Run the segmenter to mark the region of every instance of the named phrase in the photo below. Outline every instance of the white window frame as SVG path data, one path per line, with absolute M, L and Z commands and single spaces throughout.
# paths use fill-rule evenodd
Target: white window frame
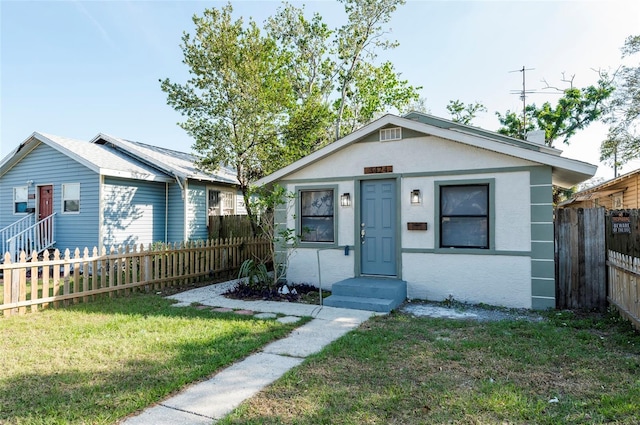
M 400 140 L 402 139 L 402 127 L 393 127 L 389 128 L 380 129 L 379 136 L 381 142 Z
M 64 183 L 61 185 L 62 187 L 61 213 L 65 214 L 80 214 L 81 208 L 80 209 L 81 192 L 81 188 L 80 183 Z M 77 211 L 66 211 L 66 203 L 69 201 L 77 201 Z M 67 194 L 69 188 L 77 185 L 77 197 L 72 197 Z
M 13 215 L 25 215 L 29 213 L 26 210 L 28 207 L 28 185 L 24 186 L 19 186 L 13 187 Z M 25 206 L 25 211 L 17 211 L 17 203 L 24 203 Z M 24 199 L 18 197 L 18 192 L 19 190 L 24 192 Z

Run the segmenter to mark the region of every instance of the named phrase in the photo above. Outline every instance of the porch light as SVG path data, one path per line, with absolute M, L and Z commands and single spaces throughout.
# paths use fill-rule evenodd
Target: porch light
M 352 205 L 351 204 L 350 193 L 345 193 L 340 196 L 340 205 L 344 207 L 348 207 Z
M 415 189 L 411 191 L 411 204 L 420 204 L 421 200 L 421 193 L 419 189 Z

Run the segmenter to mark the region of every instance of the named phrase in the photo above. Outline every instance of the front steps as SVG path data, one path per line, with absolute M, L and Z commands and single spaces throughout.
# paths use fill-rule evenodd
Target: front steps
M 406 300 L 407 293 L 406 282 L 398 279 L 365 277 L 359 277 L 355 278 L 350 278 L 333 284 L 331 291 L 332 295 L 323 300 L 323 305 L 328 306 L 389 313 Z

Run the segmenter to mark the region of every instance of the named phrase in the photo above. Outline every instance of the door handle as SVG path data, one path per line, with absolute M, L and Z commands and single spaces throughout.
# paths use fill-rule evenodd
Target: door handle
M 365 243 L 366 230 L 365 232 L 365 223 L 361 223 L 360 240 L 362 245 L 363 244 Z

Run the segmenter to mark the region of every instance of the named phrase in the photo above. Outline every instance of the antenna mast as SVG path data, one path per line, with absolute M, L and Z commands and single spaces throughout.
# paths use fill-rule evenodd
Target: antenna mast
M 519 94 L 521 99 L 523 103 L 523 116 L 522 135 L 523 139 L 525 138 L 526 124 L 526 94 L 535 92 L 533 91 L 526 91 L 526 70 L 534 70 L 534 68 L 526 68 L 523 65 L 522 68 L 517 70 L 510 71 L 511 73 L 516 72 L 522 72 L 522 90 L 518 91 L 512 91 L 512 93 Z

